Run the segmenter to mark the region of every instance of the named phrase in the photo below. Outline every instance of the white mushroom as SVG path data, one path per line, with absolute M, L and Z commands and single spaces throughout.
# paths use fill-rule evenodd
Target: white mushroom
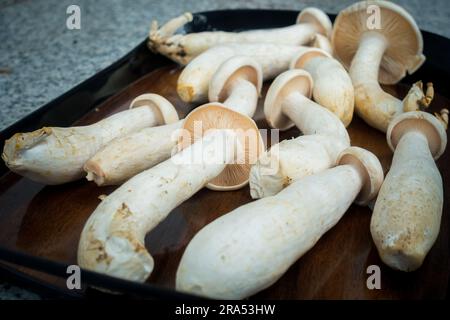
M 188 63 L 194 58 L 208 49 L 221 44 L 228 43 L 267 43 L 297 45 L 301 45 L 306 44 L 312 40 L 315 34 L 319 33 L 328 37 L 331 34 L 332 24 L 328 16 L 321 10 L 310 7 L 301 11 L 296 20 L 296 24 L 291 26 L 273 29 L 255 30 L 239 32 L 226 32 L 220 31 L 204 32 L 185 34 L 174 34 L 177 30 L 193 19 L 192 13 L 186 13 L 171 20 L 159 28 L 156 19 L 152 22 L 149 34 L 148 47 L 153 51 L 164 55 L 174 61 L 184 65 Z
M 137 132 L 113 140 L 86 162 L 84 168 L 87 173 L 87 180 L 94 180 L 97 185 L 107 185 L 120 184 L 138 173 L 155 165 L 167 159 L 174 153 L 178 135 L 185 120 L 181 120 L 173 124 L 157 127 L 145 128 Z M 247 57 L 236 56 L 225 61 L 214 75 L 209 87 L 210 101 L 223 102 L 226 107 L 246 115 L 252 117 L 256 109 L 258 97 L 262 86 L 262 75 L 260 66 Z
M 78 262 L 81 267 L 121 278 L 144 282 L 153 270 L 153 259 L 144 246 L 144 236 L 163 220 L 176 207 L 214 179 L 223 176 L 219 181 L 233 185 L 241 184 L 246 179 L 242 174 L 249 171 L 241 167 L 249 167 L 248 162 L 236 163 L 236 156 L 242 156 L 245 161 L 250 161 L 257 156 L 250 153 L 254 151 L 261 152 L 263 145 L 257 126 L 251 118 L 231 110 L 216 103 L 198 107 L 187 116 L 184 122 L 184 128 L 189 134 L 182 134 L 179 145 L 186 148 L 171 158 L 133 177 L 103 200 L 85 224 L 79 243 L 78 254 Z M 202 127 L 200 131 L 193 129 L 200 123 Z M 241 135 L 241 130 L 247 132 L 248 136 Z M 259 138 L 251 139 L 251 134 Z
M 267 93 L 264 108 L 266 119 L 271 127 L 286 130 L 295 125 L 302 131 L 304 135 L 291 140 L 285 140 L 275 145 L 267 152 L 262 155 L 251 169 L 250 176 L 250 190 L 252 198 L 260 198 L 273 195 L 295 180 L 324 170 L 335 165 L 339 154 L 346 148 L 350 146 L 350 140 L 347 132 L 343 124 L 335 114 L 309 99 L 313 86 L 313 80 L 307 71 L 299 69 L 284 72 L 274 80 Z
M 317 48 L 323 50 L 332 56 L 333 54 L 333 50 L 332 45 L 328 37 L 325 36 L 321 34 L 317 33 L 312 43 L 311 42 L 311 47 Z
M 83 164 L 102 147 L 115 138 L 148 127 L 168 123 L 172 123 L 178 120 L 177 112 L 167 100 L 158 95 L 149 95 L 143 104 L 131 105 L 132 109 L 120 112 L 89 126 L 80 126 L 64 128 L 58 127 L 47 127 L 28 133 L 17 133 L 5 142 L 2 158 L 10 170 L 35 181 L 47 184 L 60 184 L 72 181 L 84 177 Z
M 373 127 L 385 132 L 391 119 L 402 112 L 418 110 L 422 106 L 427 107 L 433 98 L 432 84 L 424 95 L 421 82 L 414 84 L 403 102 L 387 93 L 380 87 L 379 82 L 383 84 L 395 84 L 405 76 L 407 72 L 410 74 L 416 71 L 424 61 L 422 36 L 413 18 L 403 9 L 394 3 L 383 1 L 364 1 L 353 4 L 339 13 L 334 24 L 332 39 L 335 57 L 347 67 L 355 89 L 355 102 L 357 114 Z M 379 26 L 370 24 L 370 14 L 367 8 L 372 5 L 376 5 L 380 10 Z
M 394 118 L 388 127 L 387 136 L 388 143 L 394 154 L 391 167 L 382 186 L 374 208 L 371 223 L 371 233 L 381 258 L 390 267 L 403 271 L 413 271 L 421 266 L 427 254 L 433 245 L 439 233 L 443 204 L 443 188 L 442 179 L 434 160 L 438 159 L 445 151 L 447 140 L 446 132 L 441 122 L 430 114 L 423 112 L 407 112 Z
M 365 205 L 376 196 L 383 179 L 382 167 L 375 155 L 365 150 L 355 147 L 350 147 L 341 154 L 338 166 L 304 178 L 292 184 L 276 195 L 255 201 L 240 207 L 220 217 L 200 230 L 189 243 L 181 259 L 176 276 L 176 286 L 177 290 L 217 299 L 242 299 L 252 295 L 270 286 L 278 280 L 294 262 L 314 246 L 321 236 L 337 223 L 355 199 L 358 204 Z
M 177 92 L 181 99 L 186 102 L 203 102 L 207 100 L 209 84 L 213 76 L 224 61 L 234 56 L 243 55 L 251 58 L 261 66 L 264 80 L 272 79 L 282 72 L 288 69 L 291 60 L 306 47 L 265 43 L 245 43 L 237 44 L 232 43 L 212 47 L 195 58 L 184 68 L 179 76 L 177 84 Z
M 341 64 L 324 51 L 319 49 L 307 49 L 292 60 L 291 64 L 291 68 L 300 68 L 309 72 L 314 80 L 313 97 L 316 102 L 322 106 L 328 109 L 338 116 L 346 127 L 350 124 L 353 116 L 354 104 L 354 91 L 351 79 L 347 72 Z

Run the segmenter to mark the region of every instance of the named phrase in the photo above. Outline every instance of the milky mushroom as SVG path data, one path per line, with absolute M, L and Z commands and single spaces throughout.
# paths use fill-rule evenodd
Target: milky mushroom
M 168 159 L 175 150 L 178 134 L 185 120 L 180 121 L 167 125 L 155 127 L 149 127 L 125 136 L 113 140 L 86 162 L 84 168 L 87 173 L 87 180 L 93 180 L 98 185 L 111 185 L 120 184 L 140 172 Z M 248 57 L 236 56 L 225 61 L 219 68 L 213 77 L 209 87 L 210 101 L 223 102 L 226 107 L 246 115 L 252 117 L 256 109 L 258 97 L 261 91 L 262 83 L 262 74 L 260 66 Z
M 186 34 L 174 34 L 180 27 L 193 20 L 192 13 L 186 13 L 171 20 L 159 28 L 156 19 L 152 22 L 149 34 L 148 47 L 153 51 L 164 55 L 174 61 L 184 65 L 188 63 L 194 58 L 208 49 L 221 44 L 228 43 L 269 43 L 278 44 L 301 45 L 309 43 L 317 33 L 329 36 L 332 28 L 332 24 L 328 16 L 322 10 L 310 7 L 301 11 L 296 20 L 296 24 L 291 26 L 273 29 L 254 30 L 239 32 L 210 31 Z
M 234 180 L 227 175 L 229 184 L 243 183 L 238 166 L 247 166 L 246 162 L 239 164 L 234 161 L 244 154 L 246 160 L 253 157 L 248 153 L 262 146 L 257 126 L 251 118 L 215 103 L 199 107 L 190 113 L 183 123 L 187 133 L 191 133 L 196 124 L 201 123 L 203 131 L 195 131 L 195 136 L 183 134 L 180 143 L 183 150 L 167 160 L 131 178 L 102 201 L 87 221 L 82 232 L 78 249 L 78 262 L 81 267 L 125 279 L 143 282 L 152 273 L 154 262 L 144 244 L 145 235 L 165 219 L 172 210 L 218 176 L 224 174 L 224 170 L 232 171 L 232 165 L 237 176 Z M 258 139 L 246 139 L 240 134 L 241 130 L 252 132 Z
M 328 37 L 325 36 L 321 34 L 316 34 L 311 44 L 311 47 L 317 48 L 323 50 L 329 54 L 331 55 L 333 54 L 333 50 L 332 45 Z
M 341 64 L 324 51 L 319 49 L 306 49 L 293 59 L 291 63 L 291 68 L 300 68 L 309 72 L 314 80 L 313 97 L 316 102 L 322 106 L 328 109 L 338 116 L 346 127 L 350 124 L 353 116 L 354 104 L 354 91 L 352 82 L 347 72 Z
M 339 13 L 334 24 L 332 39 L 335 57 L 347 67 L 355 89 L 355 104 L 357 113 L 371 126 L 385 132 L 391 119 L 402 112 L 418 110 L 422 106 L 427 107 L 433 98 L 432 84 L 430 84 L 426 96 L 423 92 L 421 82 L 414 84 L 403 102 L 387 93 L 380 87 L 379 82 L 383 84 L 394 84 L 401 80 L 407 73 L 411 74 L 417 70 L 425 60 L 423 53 L 423 41 L 422 36 L 413 18 L 403 9 L 394 3 L 383 1 L 366 1 L 353 4 Z M 380 10 L 379 26 L 370 24 L 370 14 L 367 8 L 372 5 L 376 5 Z
M 172 123 L 178 120 L 177 112 L 169 102 L 161 96 L 153 94 L 148 96 L 142 101 L 138 101 L 128 110 L 120 112 L 91 125 L 64 128 L 58 127 L 47 127 L 28 133 L 17 133 L 5 142 L 2 157 L 8 167 L 14 172 L 38 182 L 52 185 L 65 183 L 84 177 L 83 164 L 102 147 L 115 138 L 143 128 L 168 123 Z
M 350 139 L 344 126 L 337 116 L 327 109 L 310 100 L 313 84 L 313 80 L 307 71 L 299 69 L 293 69 L 283 73 L 274 80 L 267 93 L 264 105 L 264 111 L 267 121 L 271 127 L 286 130 L 290 128 L 295 124 L 305 135 L 289 140 L 285 140 L 271 147 L 269 151 L 263 154 L 251 168 L 250 177 L 250 190 L 252 198 L 259 198 L 274 195 L 293 181 L 308 175 L 316 173 L 335 165 L 339 154 L 346 148 L 350 146 Z
M 382 167 L 377 158 L 371 153 L 358 147 L 350 147 L 341 154 L 338 166 L 304 178 L 295 182 L 276 195 L 255 201 L 242 206 L 220 217 L 200 230 L 189 243 L 181 259 L 176 276 L 176 286 L 177 290 L 217 299 L 242 299 L 252 295 L 270 286 L 278 280 L 290 266 L 316 244 L 320 237 L 336 224 L 355 200 L 357 204 L 365 205 L 375 197 L 383 179 Z
M 177 92 L 181 99 L 186 102 L 205 102 L 208 98 L 208 88 L 212 78 L 220 66 L 229 58 L 239 55 L 243 55 L 252 58 L 255 62 L 261 66 L 264 80 L 271 79 L 289 68 L 289 64 L 296 54 L 307 47 L 288 45 L 264 43 L 231 43 L 212 47 L 195 58 L 182 70 L 177 82 Z
M 443 206 L 443 187 L 441 175 L 434 161 L 442 155 L 446 148 L 447 138 L 445 129 L 441 122 L 430 114 L 423 112 L 407 112 L 394 118 L 388 127 L 387 140 L 390 147 L 394 152 L 391 167 L 382 186 L 373 211 L 371 222 L 371 233 L 380 256 L 384 263 L 393 268 L 403 271 L 413 271 L 420 267 L 424 259 L 438 236 Z

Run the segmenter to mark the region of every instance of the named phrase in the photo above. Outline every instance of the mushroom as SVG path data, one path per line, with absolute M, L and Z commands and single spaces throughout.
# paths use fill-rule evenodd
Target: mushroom
M 443 187 L 441 175 L 434 161 L 442 155 L 446 148 L 447 138 L 445 129 L 441 122 L 430 114 L 418 111 L 401 114 L 393 119 L 388 128 L 387 135 L 387 141 L 394 154 L 391 167 L 382 186 L 374 208 L 370 227 L 372 236 L 382 261 L 392 268 L 403 271 L 414 271 L 421 266 L 427 254 L 433 245 L 439 233 L 443 204 Z M 449 121 L 445 116 L 449 112 L 444 109 L 443 114 L 446 119 L 445 127 Z
M 291 26 L 273 29 L 254 30 L 239 32 L 208 31 L 204 32 L 185 34 L 173 34 L 180 28 L 193 19 L 192 14 L 188 12 L 171 20 L 159 28 L 156 20 L 152 21 L 149 34 L 148 47 L 153 51 L 164 55 L 174 61 L 184 65 L 188 63 L 194 58 L 208 49 L 221 44 L 228 43 L 269 43 L 278 44 L 301 45 L 306 44 L 312 40 L 316 33 L 319 33 L 329 37 L 332 28 L 332 24 L 328 16 L 320 9 L 309 7 L 301 11 L 296 20 L 296 24 Z
M 332 44 L 331 43 L 328 37 L 325 36 L 321 34 L 316 34 L 314 39 L 312 43 L 311 42 L 311 47 L 317 48 L 323 50 L 332 56 L 333 52 Z
M 242 206 L 220 217 L 200 230 L 189 243 L 181 259 L 176 276 L 176 290 L 183 291 L 211 298 L 228 299 L 242 299 L 252 295 L 270 286 L 278 280 L 292 264 L 316 244 L 320 237 L 335 225 L 354 201 L 358 204 L 365 205 L 375 197 L 383 180 L 383 170 L 376 156 L 366 150 L 356 147 L 350 147 L 341 153 L 338 166 L 304 178 L 295 182 L 276 195 L 255 201 Z
M 233 56 L 242 55 L 252 58 L 261 66 L 264 80 L 271 79 L 289 68 L 289 64 L 293 57 L 307 47 L 265 43 L 243 43 L 239 44 L 233 43 L 216 46 L 207 50 L 192 60 L 182 71 L 179 76 L 177 83 L 177 92 L 182 100 L 189 103 L 196 102 L 203 102 L 207 100 L 209 84 L 212 78 L 222 63 Z
M 61 184 L 82 178 L 84 172 L 83 167 L 84 163 L 102 147 L 115 138 L 148 127 L 166 123 L 172 123 L 178 120 L 177 112 L 171 104 L 164 98 L 155 94 L 150 94 L 142 101 L 136 101 L 130 106 L 130 110 L 120 112 L 91 125 L 64 128 L 58 127 L 47 127 L 28 133 L 17 133 L 5 142 L 2 158 L 7 166 L 12 171 L 35 181 L 52 185 Z
M 78 262 L 81 267 L 125 279 L 144 282 L 153 270 L 153 259 L 144 246 L 145 235 L 166 218 L 173 209 L 220 175 L 225 177 L 218 182 L 235 186 L 242 183 L 245 179 L 243 173 L 251 162 L 264 147 L 257 127 L 251 118 L 229 109 L 218 103 L 198 107 L 186 117 L 183 127 L 185 131 L 179 142 L 183 150 L 167 160 L 131 178 L 102 201 L 85 224 L 80 239 L 78 251 Z M 248 134 L 243 136 L 242 131 Z
M 413 18 L 401 7 L 393 3 L 385 1 L 364 1 L 353 4 L 339 13 L 334 24 L 332 39 L 335 57 L 342 62 L 345 67 L 349 68 L 349 72 L 355 91 L 355 104 L 358 115 L 372 127 L 385 132 L 391 119 L 402 112 L 417 110 L 421 107 L 427 107 L 433 98 L 432 84 L 428 84 L 427 95 L 423 91 L 421 82 L 414 84 L 402 102 L 398 99 L 387 93 L 380 87 L 379 82 L 383 84 L 394 84 L 401 80 L 406 74 L 415 72 L 425 60 L 423 53 L 423 41 L 422 36 Z M 379 26 L 371 24 L 368 7 L 375 4 L 380 10 Z
M 175 150 L 177 138 L 185 120 L 181 120 L 175 123 L 163 126 L 146 128 L 134 133 L 113 140 L 86 162 L 84 168 L 87 173 L 87 180 L 94 181 L 98 185 L 109 185 L 120 184 L 140 172 L 168 159 Z M 260 66 L 248 57 L 236 56 L 225 61 L 219 68 L 213 77 L 209 87 L 210 102 L 223 102 L 226 107 L 246 115 L 252 117 L 256 109 L 258 97 L 262 86 L 262 74 Z
M 264 153 L 252 167 L 250 174 L 250 190 L 252 198 L 260 198 L 276 194 L 282 189 L 293 181 L 308 175 L 316 173 L 335 165 L 339 154 L 346 148 L 350 146 L 350 139 L 344 126 L 337 116 L 327 109 L 310 100 L 313 84 L 313 80 L 307 71 L 299 69 L 293 69 L 283 73 L 274 80 L 267 93 L 264 105 L 264 111 L 267 121 L 271 127 L 286 130 L 290 128 L 295 124 L 305 135 L 289 140 L 285 140 L 273 146 L 268 152 Z
M 322 106 L 328 109 L 338 116 L 346 127 L 350 124 L 353 116 L 354 104 L 354 91 L 351 79 L 342 65 L 323 50 L 317 49 L 307 49 L 292 60 L 291 65 L 291 69 L 296 68 L 300 68 L 309 72 L 314 80 L 313 97 L 316 102 Z

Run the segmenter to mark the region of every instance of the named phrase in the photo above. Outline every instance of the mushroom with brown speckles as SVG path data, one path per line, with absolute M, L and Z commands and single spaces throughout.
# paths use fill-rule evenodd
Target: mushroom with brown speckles
M 441 176 L 434 160 L 438 159 L 445 151 L 447 140 L 445 128 L 448 122 L 444 124 L 432 115 L 424 112 L 417 111 L 402 114 L 394 118 L 388 127 L 387 136 L 387 141 L 394 154 L 391 167 L 381 188 L 373 212 L 371 222 L 371 233 L 380 256 L 384 263 L 393 268 L 403 271 L 414 271 L 420 267 L 439 234 L 443 203 L 443 185 Z M 443 110 L 444 115 L 449 111 Z
M 189 243 L 181 259 L 176 276 L 176 286 L 177 290 L 211 298 L 226 299 L 244 299 L 272 285 L 284 274 L 291 265 L 315 245 L 320 238 L 339 221 L 353 202 L 364 205 L 375 197 L 383 180 L 383 170 L 376 156 L 362 148 L 350 147 L 342 152 L 338 161 L 338 166 L 296 181 L 274 196 L 264 198 L 242 206 L 220 217 L 200 230 Z
M 120 112 L 89 126 L 78 126 L 65 128 L 59 127 L 47 127 L 28 133 L 17 133 L 5 142 L 2 157 L 7 167 L 14 172 L 38 182 L 54 185 L 68 182 L 82 178 L 84 173 L 83 166 L 88 159 L 109 142 L 115 138 L 126 135 L 144 128 L 178 121 L 178 115 L 171 103 L 159 95 L 151 94 L 143 100 L 131 105 L 130 110 Z

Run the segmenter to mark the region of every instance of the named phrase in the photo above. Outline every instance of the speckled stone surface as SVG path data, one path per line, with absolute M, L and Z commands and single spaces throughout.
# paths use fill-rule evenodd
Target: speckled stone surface
M 306 6 L 315 6 L 334 14 L 354 1 L 348 0 L 339 1 L 333 0 L 247 0 L 243 1 L 223 0 L 186 0 L 182 1 L 170 0 L 98 0 L 94 1 L 80 0 L 0 0 L 0 130 L 13 123 L 109 65 L 132 49 L 146 37 L 150 21 L 156 18 L 162 22 L 185 11 L 202 11 L 218 9 L 249 8 L 271 8 L 300 10 Z M 450 3 L 446 0 L 396 0 L 413 15 L 422 29 L 450 37 Z M 0 278 L 0 299 L 23 298 L 33 299 L 38 297 L 27 291 L 3 283 Z M 71 4 L 77 4 L 81 9 L 81 30 L 67 30 L 66 25 L 66 9 Z

